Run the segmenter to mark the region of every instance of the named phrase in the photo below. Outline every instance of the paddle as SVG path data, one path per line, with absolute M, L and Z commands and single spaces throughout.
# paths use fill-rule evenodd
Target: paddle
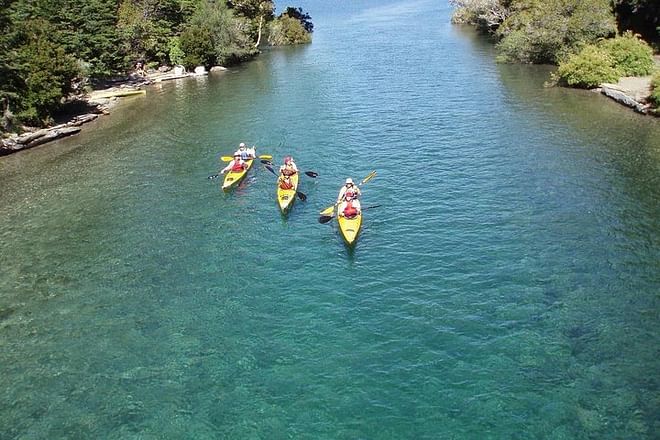
M 270 159 L 272 159 L 272 155 L 259 155 L 258 158 L 262 159 L 262 163 L 264 160 L 268 161 Z M 229 156 L 221 156 L 220 159 L 225 162 L 229 162 L 233 160 L 233 157 Z M 214 179 L 219 177 L 220 173 L 218 173 L 208 176 L 208 179 Z
M 324 216 L 320 216 L 318 221 L 322 224 L 328 223 L 329 221 L 335 217 L 334 212 L 330 215 Z M 373 206 L 368 206 L 360 209 L 362 211 L 379 207 L 382 205 L 371 205 Z
M 331 219 L 334 214 L 334 210 L 337 205 L 342 202 L 336 202 L 336 203 L 329 207 L 321 211 L 320 214 L 321 217 L 325 217 L 330 216 Z M 374 170 L 367 175 L 357 186 L 359 187 L 374 178 L 377 174 L 375 170 Z M 320 218 L 319 221 L 321 220 Z
M 303 193 L 298 191 L 296 191 L 296 195 L 300 198 L 300 200 L 304 202 L 307 200 L 307 196 Z M 279 177 L 279 174 L 275 172 L 271 165 L 264 165 L 264 169 L 265 168 L 269 171 L 275 175 Z
M 233 160 L 233 157 L 231 156 L 221 156 L 220 159 L 225 162 L 229 162 Z M 261 159 L 266 160 L 272 159 L 272 155 L 258 155 L 257 158 Z
M 318 173 L 313 171 L 306 171 L 303 173 L 310 177 L 314 178 L 318 177 Z M 261 160 L 261 163 L 266 165 L 273 166 L 273 163 L 269 160 Z

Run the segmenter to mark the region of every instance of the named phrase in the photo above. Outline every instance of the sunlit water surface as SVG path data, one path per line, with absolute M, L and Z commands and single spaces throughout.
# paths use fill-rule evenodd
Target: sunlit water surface
M 492 45 L 467 29 L 450 25 L 450 7 L 443 2 L 364 2 L 339 11 L 310 0 L 302 6 L 313 15 L 316 33 L 310 46 L 268 50 L 255 61 L 212 76 L 152 86 L 144 97 L 125 99 L 112 114 L 86 126 L 81 135 L 0 159 L 0 439 L 106 438 L 111 439 L 249 438 L 278 439 L 654 439 L 660 430 L 660 122 L 624 109 L 595 93 L 542 87 L 550 72 L 546 67 L 496 65 Z M 293 155 L 302 169 L 319 172 L 318 179 L 301 179 L 307 203 L 297 202 L 288 218 L 280 216 L 274 196 L 274 175 L 257 167 L 237 190 L 224 194 L 217 179 L 207 179 L 219 169 L 219 156 L 229 154 L 241 140 L 258 145 L 260 154 Z M 365 211 L 363 231 L 354 250 L 345 247 L 334 223 L 318 224 L 318 211 L 331 204 L 344 177 L 359 179 L 375 169 L 379 175 L 363 186 L 363 205 L 381 205 Z

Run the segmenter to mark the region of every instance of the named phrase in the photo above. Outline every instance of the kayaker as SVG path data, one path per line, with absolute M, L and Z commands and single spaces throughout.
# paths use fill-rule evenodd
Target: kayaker
M 280 174 L 287 176 L 291 176 L 297 173 L 298 171 L 297 167 L 292 157 L 287 155 L 284 159 L 284 163 L 285 164 L 280 167 Z
M 289 190 L 293 189 L 293 184 L 291 181 L 291 177 L 288 175 L 282 174 L 279 179 L 279 187 L 284 190 Z
M 337 200 L 338 204 L 345 201 L 347 194 L 351 196 L 351 198 L 356 199 L 362 194 L 358 186 L 354 184 L 352 178 L 347 178 L 344 185 L 340 190 Z
M 239 154 L 243 160 L 254 159 L 256 156 L 255 148 L 254 147 L 250 148 L 247 147 L 245 143 L 241 142 L 239 145 L 239 149 L 233 154 Z
M 239 172 L 244 170 L 246 166 L 246 162 L 242 159 L 240 154 L 235 153 L 232 161 L 230 161 L 228 165 L 221 171 L 221 175 L 229 171 L 235 172 Z
M 345 201 L 340 204 L 338 211 L 339 215 L 346 218 L 352 218 L 360 214 L 361 210 L 361 206 L 359 201 L 352 192 L 346 191 L 345 197 Z
M 359 214 L 361 207 L 358 198 L 361 194 L 361 192 L 358 186 L 354 184 L 352 178 L 347 178 L 344 185 L 340 190 L 337 201 L 338 207 L 338 214 L 347 218 L 353 217 Z

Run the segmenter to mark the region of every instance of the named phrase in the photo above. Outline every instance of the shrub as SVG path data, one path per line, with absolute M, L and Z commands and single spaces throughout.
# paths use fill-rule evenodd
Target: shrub
M 268 40 L 271 45 L 277 46 L 281 45 L 300 44 L 311 43 L 311 34 L 305 30 L 304 26 L 299 20 L 290 17 L 286 15 L 282 15 L 276 19 L 271 23 Z
M 605 40 L 601 42 L 601 47 L 613 58 L 615 65 L 620 72 L 622 76 L 643 76 L 651 73 L 654 65 L 653 58 L 653 51 L 649 45 L 631 32 L 627 32 L 622 35 L 612 39 Z
M 615 21 L 609 0 L 519 0 L 512 3 L 507 17 L 497 30 L 497 34 L 502 40 L 498 48 L 502 59 L 510 62 L 557 63 L 565 53 L 574 53 L 586 44 L 593 44 L 600 38 L 615 34 Z
M 651 88 L 652 90 L 649 99 L 655 106 L 656 108 L 660 109 L 660 69 L 656 69 L 653 75 L 651 83 Z
M 592 88 L 606 82 L 614 82 L 618 81 L 619 73 L 615 67 L 613 58 L 606 52 L 600 48 L 594 45 L 587 45 L 579 54 L 570 55 L 566 62 L 560 63 L 554 77 L 559 83 L 575 87 L 586 88 Z

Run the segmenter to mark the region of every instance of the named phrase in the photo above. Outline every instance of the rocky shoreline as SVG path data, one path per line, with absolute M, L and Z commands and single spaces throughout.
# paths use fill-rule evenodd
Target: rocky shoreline
M 603 84 L 595 90 L 616 101 L 623 105 L 631 108 L 639 113 L 660 117 L 660 112 L 654 108 L 652 104 L 648 102 L 648 98 L 651 94 L 651 75 L 644 77 L 624 77 L 619 80 L 617 84 Z
M 653 116 L 660 117 L 660 111 L 649 102 L 649 98 L 652 92 L 651 81 L 652 83 L 652 76 L 643 76 L 641 77 L 623 77 L 615 84 L 601 84 L 600 87 L 594 90 L 618 102 L 623 105 L 633 109 L 639 113 Z M 653 57 L 656 68 L 660 68 L 660 54 Z
M 0 139 L 0 156 L 8 155 L 23 150 L 35 147 L 51 141 L 79 133 L 83 124 L 93 121 L 101 115 L 107 115 L 118 99 L 128 96 L 133 96 L 147 93 L 143 87 L 164 81 L 205 75 L 208 73 L 202 68 L 197 68 L 193 73 L 178 70 L 156 71 L 147 73 L 143 76 L 134 75 L 114 82 L 111 87 L 95 90 L 76 99 L 85 105 L 88 112 L 76 115 L 66 122 L 50 127 L 38 129 L 25 128 L 25 132 L 20 134 L 12 134 L 7 137 Z M 223 67 L 217 66 L 212 68 L 210 72 L 217 72 L 227 70 Z

